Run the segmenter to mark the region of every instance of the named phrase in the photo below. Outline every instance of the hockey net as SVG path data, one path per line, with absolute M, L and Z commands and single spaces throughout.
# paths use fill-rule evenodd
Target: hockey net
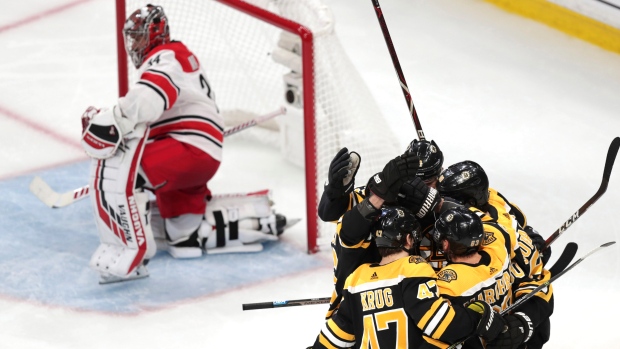
M 365 84 L 344 51 L 334 30 L 334 22 L 330 9 L 320 0 L 160 0 L 154 3 L 163 7 L 170 23 L 171 37 L 185 43 L 203 63 L 210 83 L 214 87 L 217 104 L 229 126 L 272 111 L 279 106 L 287 107 L 286 117 L 279 117 L 277 121 L 241 133 L 279 147 L 285 158 L 305 169 L 306 176 L 306 217 L 309 254 L 317 251 L 319 242 L 330 239 L 335 229 L 333 223 L 320 222 L 317 215 L 318 200 L 322 192 L 331 159 L 344 146 L 359 153 L 363 159 L 357 175 L 356 185 L 363 185 L 371 175 L 381 170 L 385 163 L 402 151 Z M 119 73 L 119 94 L 124 95 L 133 80 L 134 67 L 127 62 L 121 30 L 126 16 L 148 2 L 136 0 L 117 0 L 117 26 Z

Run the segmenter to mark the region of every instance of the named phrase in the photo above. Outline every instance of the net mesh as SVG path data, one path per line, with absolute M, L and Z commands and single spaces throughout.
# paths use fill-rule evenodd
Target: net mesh
M 272 56 L 282 32 L 279 28 L 217 1 L 193 0 L 160 0 L 154 4 L 162 6 L 169 20 L 172 39 L 184 42 L 198 57 L 215 92 L 216 101 L 228 125 L 233 125 L 253 116 L 269 113 L 284 104 L 289 110 L 296 108 L 285 103 L 285 84 L 282 76 L 291 72 L 291 68 L 275 62 Z M 385 121 L 369 90 L 344 51 L 334 29 L 334 22 L 329 8 L 321 0 L 247 0 L 247 2 L 305 26 L 312 31 L 314 38 L 314 63 L 315 115 L 302 117 L 313 117 L 316 129 L 316 153 L 317 173 L 306 173 L 316 179 L 316 192 L 319 199 L 326 179 L 330 162 L 339 149 L 345 146 L 359 153 L 362 157 L 362 164 L 356 178 L 356 185 L 364 185 L 369 177 L 382 169 L 385 163 L 403 151 Z M 278 131 L 254 128 L 238 133 L 274 145 L 280 144 Z M 310 222 L 318 226 L 319 239 L 329 239 L 334 230 L 334 224 L 323 223 L 316 217 L 307 217 Z M 127 15 L 149 2 L 126 0 L 125 9 Z M 129 66 L 129 83 L 134 82 L 133 66 Z M 307 203 L 316 207 L 317 203 Z M 304 164 L 302 159 L 296 163 Z

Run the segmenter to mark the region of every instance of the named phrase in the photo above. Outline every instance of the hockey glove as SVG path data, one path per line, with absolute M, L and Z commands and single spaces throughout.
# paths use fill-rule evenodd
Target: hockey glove
M 373 176 L 368 184 L 370 184 L 372 193 L 378 196 L 388 202 L 396 202 L 401 185 L 408 179 L 415 177 L 418 169 L 420 160 L 418 156 L 414 154 L 403 154 L 389 161 L 385 166 L 383 171 Z
M 508 329 L 499 335 L 493 340 L 487 342 L 486 349 L 516 349 L 523 343 L 527 342 L 530 338 L 534 329 L 532 322 L 528 316 L 521 312 L 518 312 L 514 314 L 504 316 Z
M 325 192 L 329 199 L 337 199 L 350 193 L 353 189 L 355 176 L 359 168 L 361 160 L 360 156 L 355 152 L 348 152 L 348 148 L 344 147 L 337 154 L 330 163 L 328 175 L 328 181 L 324 187 Z
M 489 304 L 483 301 L 476 301 L 471 303 L 467 307 L 467 309 L 475 311 L 481 315 L 481 319 L 475 330 L 475 334 L 476 334 L 484 339 L 488 342 L 493 340 L 502 334 L 502 332 L 506 330 L 507 326 L 506 322 L 499 313 L 493 310 Z
M 114 156 L 122 140 L 122 135 L 114 117 L 112 109 L 99 110 L 91 106 L 83 114 L 81 120 L 83 129 L 81 143 L 82 147 L 90 157 L 98 159 L 106 159 Z
M 398 200 L 399 204 L 411 210 L 419 218 L 423 218 L 430 212 L 434 211 L 441 200 L 441 197 L 436 189 L 429 187 L 420 177 L 416 177 L 405 181 L 401 187 L 398 196 Z
M 545 250 L 545 239 L 534 229 L 528 225 L 523 229 L 525 231 L 532 241 L 534 245 L 539 252 L 543 265 L 545 265 L 551 256 L 551 248 L 549 245 Z

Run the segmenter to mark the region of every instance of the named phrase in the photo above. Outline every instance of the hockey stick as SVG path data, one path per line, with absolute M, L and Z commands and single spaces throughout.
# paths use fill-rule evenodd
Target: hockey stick
M 551 268 L 548 269 L 551 275 L 553 276 L 561 272 L 566 269 L 566 268 L 575 256 L 578 249 L 578 245 L 573 242 L 569 242 L 564 249 L 561 255 Z
M 276 308 L 294 306 L 310 305 L 319 304 L 326 304 L 330 303 L 331 297 L 321 297 L 323 298 L 304 299 L 281 301 L 265 302 L 242 304 L 242 310 L 248 310 Z M 571 241 L 566 247 L 563 252 L 554 265 L 550 270 L 551 274 L 554 275 L 564 270 L 569 263 L 571 262 L 575 255 L 577 250 L 577 244 Z
M 42 178 L 35 176 L 29 186 L 30 191 L 46 205 L 51 208 L 59 208 L 67 206 L 87 197 L 89 194 L 89 184 L 68 192 L 60 193 L 53 190 Z M 230 128 L 222 133 L 225 137 L 236 133 L 256 125 L 280 115 L 286 114 L 286 108 L 280 107 L 278 110 L 255 118 Z
M 280 301 L 266 302 L 252 303 L 242 304 L 242 308 L 244 311 L 247 310 L 266 309 L 271 308 L 277 308 L 295 306 L 309 305 L 320 304 L 326 304 L 330 303 L 330 297 L 323 297 L 321 298 L 304 299 L 292 300 Z
M 600 246 L 595 248 L 579 259 L 566 268 L 554 275 L 547 281 L 540 285 L 534 289 L 529 293 L 515 301 L 515 302 L 500 312 L 500 315 L 504 315 L 515 308 L 536 295 L 536 293 L 549 286 L 553 282 L 570 270 L 579 264 L 589 256 L 595 253 L 604 248 L 612 245 L 616 243 L 615 241 L 611 241 L 603 244 Z M 451 345 L 447 349 L 452 349 L 457 348 L 463 343 L 474 335 L 468 337 L 464 340 L 460 342 Z
M 612 141 L 609 148 L 606 159 L 602 181 L 598 191 L 565 222 L 545 241 L 545 246 L 543 251 L 561 235 L 570 226 L 582 215 L 606 192 L 608 185 L 612 169 L 618 152 L 620 147 L 620 137 L 616 137 Z
M 387 46 L 403 92 L 411 116 L 413 121 L 420 141 L 425 140 L 425 136 L 412 99 L 401 67 L 393 44 L 378 0 L 371 0 L 375 9 L 376 14 Z

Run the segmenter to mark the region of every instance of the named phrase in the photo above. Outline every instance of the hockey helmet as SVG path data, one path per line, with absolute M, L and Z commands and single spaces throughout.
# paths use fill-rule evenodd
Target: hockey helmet
M 392 206 L 381 208 L 381 214 L 375 224 L 375 228 L 373 233 L 377 247 L 394 248 L 403 248 L 407 241 L 406 236 L 412 234 L 414 246 L 420 241 L 421 228 L 420 224 L 413 214 L 408 210 L 399 206 Z
M 444 159 L 443 154 L 437 145 L 433 140 L 429 141 L 423 140 L 419 141 L 415 138 L 409 145 L 406 150 L 406 153 L 414 153 L 420 158 L 420 166 L 416 175 L 424 180 L 432 180 L 439 176 L 441 172 Z
M 449 251 L 443 251 L 450 257 L 451 255 L 458 256 L 471 254 L 478 251 L 482 244 L 484 235 L 482 222 L 479 216 L 475 213 L 463 207 L 455 207 L 447 210 L 441 214 L 435 223 L 434 229 L 432 233 L 434 241 L 441 247 L 443 239 L 449 241 Z
M 157 46 L 170 42 L 170 35 L 169 31 L 168 20 L 161 6 L 149 4 L 135 11 L 129 16 L 125 22 L 123 30 L 125 45 L 126 50 L 136 68 L 139 68 L 150 51 Z
M 478 164 L 472 161 L 463 161 L 452 165 L 443 171 L 438 180 L 437 189 L 441 195 L 450 197 L 476 207 L 480 208 L 488 202 L 489 196 L 489 180 L 483 168 Z

